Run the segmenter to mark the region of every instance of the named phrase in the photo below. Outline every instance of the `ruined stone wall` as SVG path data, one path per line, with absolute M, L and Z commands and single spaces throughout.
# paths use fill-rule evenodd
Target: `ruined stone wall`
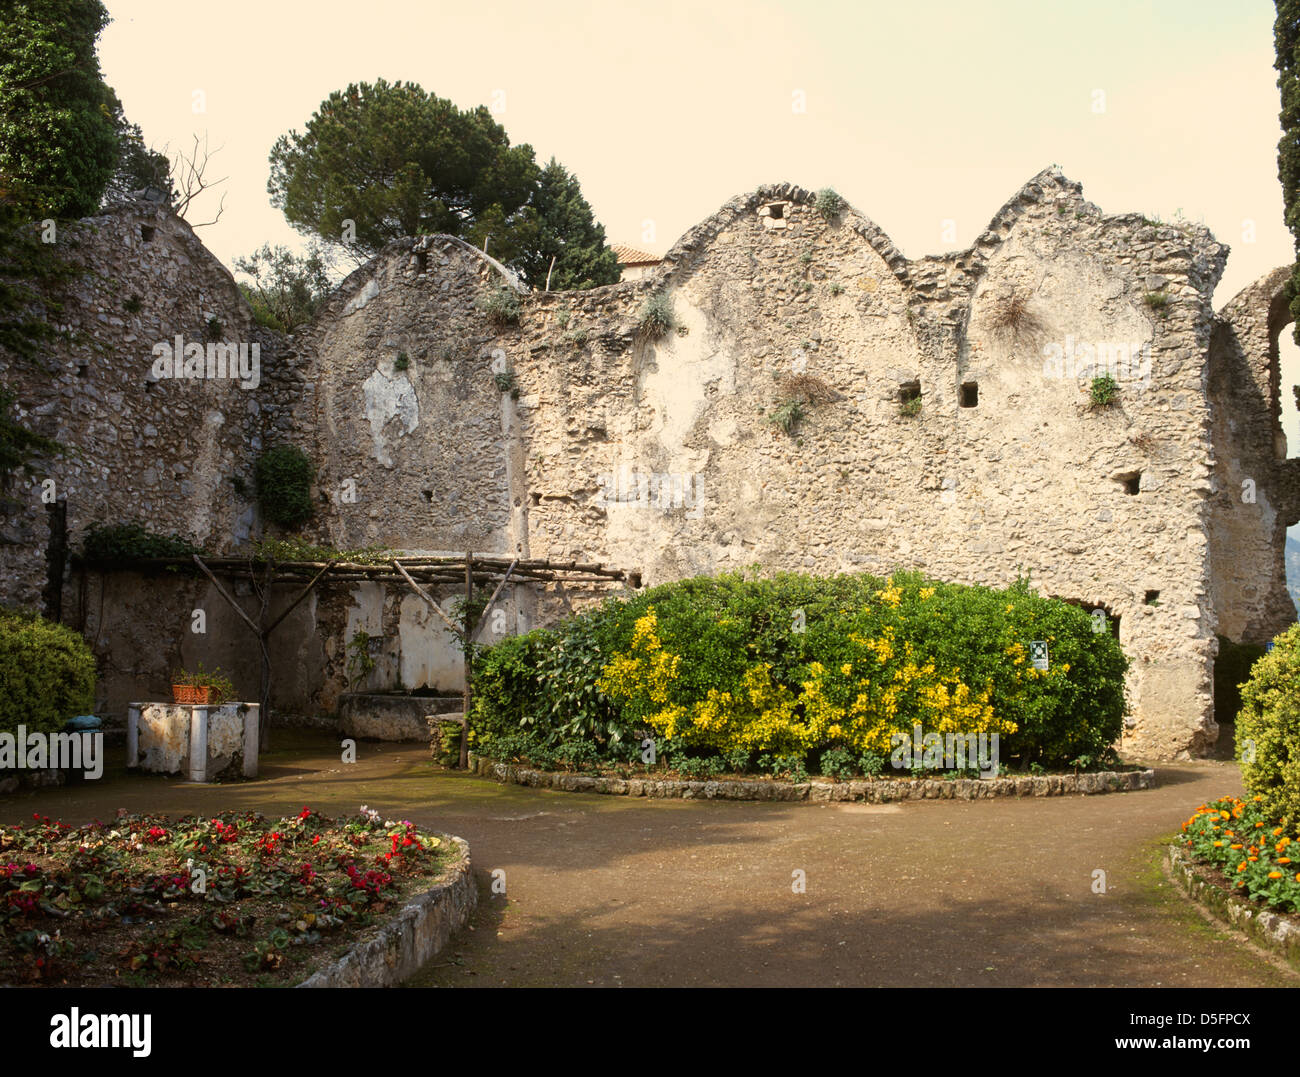
M 362 380 L 382 373 L 391 348 L 410 346 L 412 393 L 451 414 L 427 431 L 387 424 L 380 463 L 367 477 L 370 510 L 333 506 L 332 534 L 362 535 L 375 505 L 403 507 L 402 533 L 411 547 L 456 548 L 462 535 L 447 518 L 412 511 L 431 474 L 468 475 L 457 508 L 497 527 L 483 539 L 542 557 L 592 559 L 641 568 L 648 583 L 752 565 L 827 572 L 917 568 L 947 579 L 1001 585 L 1028 571 L 1039 590 L 1117 615 L 1121 640 L 1132 660 L 1130 748 L 1156 756 L 1203 750 L 1214 741 L 1210 674 L 1217 620 L 1210 592 L 1209 496 L 1213 461 L 1205 375 L 1213 315 L 1210 299 L 1227 253 L 1204 229 L 1104 215 L 1059 173 L 1046 172 L 1025 185 L 969 251 L 909 263 L 871 222 L 850 210 L 828 220 L 797 187 L 766 188 L 735 200 L 682 239 L 653 278 L 582 293 L 527 296 L 518 325 L 497 330 L 474 305 L 494 284 L 462 251 L 419 263 L 408 250 L 394 251 L 340 292 L 347 335 L 329 318 L 318 337 L 319 361 L 344 387 L 321 390 L 354 410 L 354 451 L 380 453 L 361 420 Z M 771 421 L 797 373 L 818 378 L 837 398 L 813 407 L 788 434 Z M 640 307 L 655 290 L 670 296 L 679 328 L 664 339 L 648 340 L 636 330 Z M 1116 362 L 1121 387 L 1114 406 L 1089 408 L 1090 362 Z M 518 384 L 517 402 L 493 385 L 493 358 L 503 355 Z M 920 414 L 902 415 L 899 393 L 919 383 Z M 447 445 L 473 444 L 475 459 L 446 467 Z M 451 358 L 440 351 L 449 332 L 465 343 Z M 464 386 L 453 403 L 444 385 Z
M 0 353 L 0 378 L 18 394 L 20 421 L 65 445 L 69 451 L 44 463 L 38 476 L 17 479 L 7 494 L 10 508 L 0 529 L 0 563 L 6 601 L 35 606 L 45 581 L 43 491 L 66 503 L 69 540 L 75 546 L 91 523 L 148 522 L 151 529 L 177 533 L 202 545 L 223 548 L 252 536 L 256 521 L 250 504 L 237 495 L 231 477 L 252 478 L 252 464 L 261 446 L 300 398 L 291 360 L 279 357 L 277 337 L 255 326 L 229 272 L 212 257 L 185 222 L 155 203 L 139 200 L 59 231 L 59 252 L 79 270 L 62 295 L 61 336 L 38 363 L 30 364 Z M 153 375 L 156 343 L 175 344 L 178 335 L 186 342 L 258 343 L 262 370 L 274 373 L 255 388 L 241 388 L 237 379 L 177 378 L 157 380 Z
M 1300 475 L 1276 458 L 1278 407 L 1272 279 L 1216 318 L 1210 300 L 1228 251 L 1202 228 L 1104 214 L 1067 178 L 1049 169 L 1020 189 L 968 251 L 908 261 L 872 222 L 849 208 L 825 217 L 801 188 L 772 186 L 735 199 L 683 237 L 652 276 L 586 292 L 521 294 L 517 323 L 492 317 L 489 300 L 515 286 L 492 260 L 450 236 L 397 241 L 343 283 L 311 326 L 282 342 L 265 333 L 262 388 L 142 386 L 153 340 L 201 332 L 209 316 L 256 336 L 232 283 L 182 224 L 156 210 L 155 248 L 123 266 L 141 206 L 95 220 L 107 233 L 90 251 L 143 297 L 144 323 L 105 321 L 121 289 L 85 293 L 73 306 L 97 346 L 125 357 L 105 367 L 121 414 L 113 443 L 81 413 L 72 351 L 64 397 L 24 384 L 23 402 L 94 453 L 100 470 L 68 492 L 70 524 L 162 505 L 188 535 L 230 549 L 259 531 L 257 514 L 222 477 L 243 472 L 272 439 L 300 443 L 318 464 L 318 513 L 307 534 L 341 547 L 378 544 L 413 552 L 474 552 L 601 562 L 642 571 L 648 583 L 755 565 L 827 573 L 915 568 L 952 580 L 1003 585 L 1028 572 L 1039 591 L 1106 611 L 1132 661 L 1127 749 L 1154 757 L 1203 752 L 1216 738 L 1210 679 L 1217 631 L 1238 639 L 1269 632 L 1287 615 L 1279 598 L 1282 528 L 1300 513 Z M 444 628 L 416 596 L 375 586 L 323 591 L 279 646 L 298 668 L 276 701 L 296 709 L 330 706 L 343 686 L 347 642 L 358 629 L 385 637 L 378 679 L 455 691 L 460 670 Z M 594 592 L 536 594 L 521 588 L 508 597 L 509 630 L 521 631 L 595 599 Z M 653 340 L 638 328 L 644 303 L 658 293 L 671 301 L 677 328 Z M 787 431 L 774 421 L 802 379 L 818 398 Z M 1089 407 L 1090 381 L 1109 364 L 1120 385 L 1112 406 Z M 1263 498 L 1245 515 L 1231 497 L 1239 473 L 1256 475 Z M 21 572 L 5 568 L 6 594 L 22 597 Z M 184 594 L 168 618 L 214 598 Z
M 1287 459 L 1287 447 L 1280 423 L 1282 402 L 1277 337 L 1291 320 L 1283 290 L 1289 277 L 1288 269 L 1279 269 L 1244 290 L 1224 307 L 1215 323 L 1210 346 L 1207 391 L 1213 414 L 1214 491 L 1211 497 L 1212 583 L 1220 634 L 1236 642 L 1265 643 L 1297 618 L 1286 584 L 1284 553 L 1286 528 L 1300 520 L 1300 498 L 1296 498 L 1297 459 Z

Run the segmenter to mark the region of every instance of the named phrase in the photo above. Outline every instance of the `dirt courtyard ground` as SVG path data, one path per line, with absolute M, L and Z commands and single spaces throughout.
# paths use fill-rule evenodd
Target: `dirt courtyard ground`
M 111 818 L 118 807 L 176 815 L 234 809 L 289 815 L 307 804 L 328 814 L 353 813 L 363 805 L 468 839 L 480 888 L 480 907 L 473 924 L 411 982 L 413 986 L 956 986 L 1295 987 L 1300 976 L 1207 922 L 1163 876 L 1159 850 L 1202 801 L 1242 790 L 1236 766 L 1224 760 L 1161 766 L 1156 790 L 1088 797 L 885 805 L 658 801 L 524 789 L 434 767 L 423 745 L 360 743 L 357 763 L 340 763 L 336 741 L 319 734 L 279 732 L 256 781 L 209 786 L 126 772 L 119 752 L 100 781 L 0 797 L 0 822 L 15 823 L 37 812 L 75 822 Z M 1097 871 L 1104 872 L 1105 893 L 1094 892 Z

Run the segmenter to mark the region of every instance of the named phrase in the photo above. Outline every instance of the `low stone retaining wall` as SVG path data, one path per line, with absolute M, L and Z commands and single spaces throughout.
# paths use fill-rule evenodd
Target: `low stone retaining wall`
M 339 729 L 342 735 L 362 739 L 389 741 L 427 741 L 430 733 L 425 716 L 460 710 L 463 700 L 462 696 L 418 696 L 401 694 L 365 693 L 343 693 L 338 699 Z
M 873 803 L 926 799 L 980 799 L 996 797 L 1035 797 L 1132 791 L 1156 786 L 1154 769 L 989 779 L 867 779 L 843 782 L 811 781 L 796 783 L 767 780 L 678 780 L 626 779 L 547 772 L 471 755 L 471 768 L 478 774 L 505 783 L 565 791 L 662 798 L 786 801 L 864 801 Z
M 467 923 L 477 904 L 477 888 L 472 877 L 469 844 L 460 837 L 448 837 L 462 852 L 462 858 L 446 881 L 411 899 L 394 918 L 384 925 L 375 936 L 357 943 L 344 956 L 318 971 L 297 986 L 305 988 L 336 987 L 383 987 L 396 985 L 413 974 L 444 947 L 452 935 Z
M 1210 876 L 1206 867 L 1197 863 L 1183 847 L 1171 844 L 1166 850 L 1166 865 L 1172 878 L 1195 903 L 1228 925 L 1240 931 L 1257 944 L 1278 954 L 1300 972 L 1300 925 L 1276 912 L 1225 889 Z

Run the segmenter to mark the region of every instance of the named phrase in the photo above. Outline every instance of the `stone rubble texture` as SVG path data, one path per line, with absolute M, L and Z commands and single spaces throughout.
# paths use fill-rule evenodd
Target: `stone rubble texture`
M 1205 754 L 1218 738 L 1211 693 L 1217 634 L 1262 643 L 1295 619 L 1282 568 L 1285 527 L 1300 520 L 1300 478 L 1281 434 L 1277 336 L 1287 321 L 1280 269 L 1214 312 L 1211 299 L 1229 251 L 1202 227 L 1104 214 L 1052 168 L 1028 181 L 968 250 L 909 261 L 855 209 L 825 220 L 809 191 L 784 183 L 737 197 L 681 238 L 650 276 L 580 293 L 525 293 L 490 257 L 447 235 L 397 240 L 340 284 L 313 323 L 288 338 L 256 326 L 231 277 L 181 221 L 153 203 L 133 202 L 78 224 L 61 240 L 89 271 L 73 284 L 62 314 L 71 339 L 56 345 L 44 372 L 0 356 L 26 422 L 78 449 L 11 488 L 0 518 L 0 578 L 5 602 L 36 606 L 45 580 L 46 523 L 39 479 L 54 478 L 74 545 L 90 523 L 136 520 L 226 551 L 263 534 L 258 509 L 235 488 L 265 446 L 296 442 L 316 463 L 317 515 L 303 533 L 341 547 L 380 544 L 410 552 L 478 552 L 609 564 L 641 571 L 647 584 L 752 566 L 826 573 L 917 569 L 946 580 L 1001 586 L 1028 572 L 1034 588 L 1119 618 L 1119 639 L 1132 662 L 1124 750 L 1153 759 Z M 67 575 L 63 618 L 87 631 L 107 669 L 100 700 L 109 710 L 164 684 L 170 665 L 215 660 L 256 686 L 257 649 L 205 580 L 130 573 Z M 325 588 L 302 605 L 273 639 L 277 706 L 288 709 L 332 708 L 346 684 L 347 642 L 359 628 L 384 637 L 370 691 L 394 683 L 455 693 L 463 685 L 450 636 L 413 593 L 379 584 Z M 154 342 L 203 339 L 212 318 L 226 340 L 261 343 L 262 383 L 254 390 L 200 381 L 148 382 Z M 1147 384 L 1123 383 L 1113 407 L 1089 408 L 1089 378 L 1046 376 L 1043 349 L 1073 341 L 1147 346 Z M 508 631 L 523 631 L 593 600 L 594 589 L 508 587 Z M 787 433 L 771 420 L 789 377 L 804 372 L 831 390 Z M 654 340 L 637 327 L 644 302 L 658 292 L 670 299 L 678 326 Z M 482 306 L 498 287 L 519 292 L 518 324 L 496 325 Z M 900 391 L 919 382 L 920 413 L 902 414 Z M 195 607 L 210 616 L 206 636 L 187 631 Z M 1022 322 L 1007 326 L 1004 311 L 1013 296 L 1024 306 Z M 978 384 L 978 405 L 961 407 L 961 386 Z

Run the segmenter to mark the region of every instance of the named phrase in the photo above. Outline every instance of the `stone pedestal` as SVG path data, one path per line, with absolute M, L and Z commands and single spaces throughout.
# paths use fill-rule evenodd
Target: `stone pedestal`
M 219 705 L 198 705 L 142 702 L 128 704 L 127 766 L 159 773 L 183 773 L 193 782 L 210 782 L 222 777 L 256 777 L 258 772 L 259 704 L 232 702 Z

